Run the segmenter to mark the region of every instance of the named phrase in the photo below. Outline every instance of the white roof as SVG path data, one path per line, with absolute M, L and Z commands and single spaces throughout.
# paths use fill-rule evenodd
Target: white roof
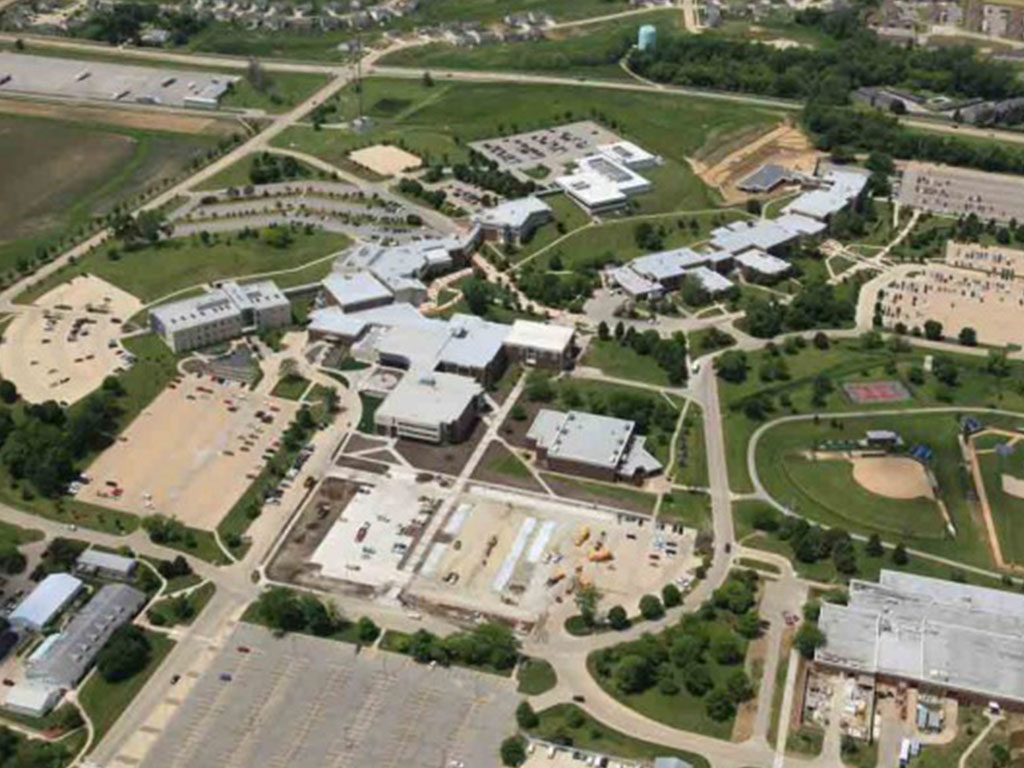
M 482 369 L 491 363 L 499 354 L 510 329 L 507 325 L 490 322 L 471 315 L 456 314 L 448 321 L 420 317 L 413 323 L 394 324 L 376 338 L 375 348 L 379 356 L 397 357 L 405 360 L 409 368 L 430 371 L 443 364 L 469 368 Z
M 866 173 L 860 171 L 832 169 L 826 172 L 819 180 L 824 187 L 801 195 L 784 208 L 782 212 L 806 215 L 812 218 L 822 220 L 846 207 L 864 188 L 868 179 Z
M 733 284 L 729 279 L 707 267 L 702 266 L 689 271 L 688 275 L 697 279 L 701 284 L 703 288 L 711 294 L 717 294 L 728 290 L 732 288 Z
M 7 695 L 3 706 L 16 711 L 35 712 L 44 712 L 51 708 L 61 693 L 60 688 L 42 683 L 32 682 L 24 682 L 7 689 Z
M 608 469 L 617 469 L 627 452 L 636 422 L 579 411 L 560 412 L 542 408 L 528 432 L 528 438 L 537 442 L 538 447 L 546 449 L 549 456 L 574 461 Z
M 266 280 L 244 284 L 240 284 L 234 281 L 227 281 L 221 284 L 221 287 L 236 306 L 240 309 L 263 309 L 288 305 L 289 300 L 273 281 Z
M 710 262 L 710 255 L 698 253 L 688 248 L 681 248 L 672 250 L 657 252 L 638 257 L 628 264 L 632 269 L 645 277 L 658 282 L 681 277 L 687 270 Z
M 156 318 L 164 328 L 174 331 L 205 325 L 214 320 L 231 318 L 238 315 L 238 310 L 225 291 L 221 289 L 214 289 L 200 296 L 183 299 L 161 305 L 150 310 L 150 314 Z
M 98 568 L 128 574 L 135 566 L 136 561 L 132 558 L 91 548 L 81 554 L 76 561 L 76 565 L 94 568 Z
M 625 140 L 621 140 L 617 142 L 597 146 L 596 150 L 603 155 L 616 162 L 631 168 L 647 166 L 656 163 L 659 158 L 632 142 Z
M 535 196 L 529 196 L 519 199 L 506 201 L 494 207 L 481 210 L 474 216 L 474 220 L 485 226 L 508 227 L 512 229 L 520 229 L 528 222 L 531 217 L 538 215 L 551 214 L 552 210 L 547 204 Z
M 790 269 L 790 264 L 784 260 L 758 250 L 750 250 L 736 256 L 737 263 L 744 267 L 765 275 L 781 275 Z
M 12 623 L 23 623 L 35 627 L 43 627 L 60 612 L 78 593 L 83 588 L 83 581 L 67 573 L 54 573 L 45 577 L 27 597 L 14 609 L 9 618 Z
M 554 182 L 568 194 L 577 199 L 588 208 L 595 208 L 624 203 L 628 197 L 615 184 L 595 174 L 583 172 L 557 177 Z
M 773 220 L 759 220 L 755 222 L 739 221 L 717 229 L 711 233 L 711 243 L 714 248 L 734 254 L 753 248 L 767 250 L 788 243 L 800 234 L 784 227 Z
M 342 309 L 374 301 L 384 301 L 392 299 L 392 292 L 384 284 L 368 271 L 359 271 L 350 274 L 332 273 L 323 282 L 324 288 Z
M 797 213 L 787 213 L 775 219 L 776 223 L 788 230 L 806 235 L 814 235 L 824 231 L 827 225 L 823 222 Z
M 387 397 L 375 413 L 375 422 L 384 424 L 395 421 L 433 426 L 455 422 L 484 390 L 473 378 L 454 374 L 433 372 L 409 372 Z
M 512 346 L 562 353 L 571 346 L 576 331 L 571 327 L 518 319 L 513 322 L 511 330 L 505 340 L 505 344 Z
M 620 266 L 608 271 L 608 277 L 633 297 L 642 297 L 661 290 L 661 285 L 639 274 L 628 266 Z

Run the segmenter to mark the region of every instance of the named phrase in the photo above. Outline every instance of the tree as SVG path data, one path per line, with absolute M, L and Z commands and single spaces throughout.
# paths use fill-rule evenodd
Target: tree
M 630 621 L 627 613 L 623 606 L 617 605 L 609 609 L 607 617 L 609 625 L 614 629 L 620 631 L 626 629 L 630 626 Z
M 380 634 L 380 628 L 368 617 L 363 616 L 356 622 L 356 633 L 360 643 L 369 644 L 374 642 Z
M 908 564 L 910 559 L 909 555 L 903 543 L 899 542 L 896 546 L 892 554 L 892 562 L 898 566 L 904 566 Z
M 429 72 L 425 71 L 422 77 L 422 84 L 424 87 L 429 88 L 434 86 L 434 80 Z
M 942 340 L 943 336 L 943 324 L 937 321 L 929 319 L 924 324 L 924 334 L 926 339 L 936 341 Z
M 500 754 L 503 765 L 511 768 L 522 765 L 526 759 L 526 755 L 525 740 L 519 736 L 514 736 L 508 738 L 503 741 L 500 747 Z
M 124 624 L 116 629 L 98 653 L 96 659 L 97 668 L 105 681 L 113 683 L 130 678 L 142 671 L 148 663 L 151 652 L 150 640 L 139 627 L 131 624 Z
M 689 693 L 695 696 L 702 696 L 708 692 L 713 687 L 714 683 L 713 679 L 707 667 L 702 664 L 695 663 L 688 666 L 684 669 L 683 677 L 684 685 Z
M 710 651 L 715 661 L 720 664 L 729 665 L 735 664 L 742 661 L 743 655 L 742 649 L 738 638 L 730 632 L 723 632 L 718 634 L 711 640 Z
M 828 349 L 830 345 L 829 337 L 824 332 L 818 331 L 813 338 L 813 343 L 816 348 L 820 350 Z
M 707 714 L 714 720 L 719 722 L 727 720 L 733 716 L 736 710 L 735 705 L 727 691 L 722 688 L 716 688 L 707 696 L 706 703 Z
M 264 92 L 270 89 L 271 82 L 266 71 L 260 62 L 254 57 L 249 59 L 246 74 L 246 78 L 255 91 Z
M 804 621 L 794 637 L 794 645 L 803 656 L 808 659 L 813 658 L 816 649 L 824 645 L 826 641 L 824 634 L 815 622 Z
M 748 368 L 747 356 L 745 352 L 738 350 L 731 350 L 724 353 L 717 358 L 715 362 L 715 368 L 720 378 L 731 383 L 741 383 L 746 380 L 747 376 Z
M 877 558 L 884 555 L 884 547 L 881 541 L 879 534 L 873 533 L 869 538 L 865 546 L 865 551 L 869 556 Z
M 597 609 L 600 600 L 601 594 L 597 587 L 592 584 L 588 584 L 582 586 L 577 590 L 575 600 L 576 605 L 584 622 L 589 626 L 593 626 L 595 622 Z
M 742 669 L 735 669 L 729 673 L 725 681 L 725 690 L 731 700 L 737 704 L 748 700 L 753 696 L 754 690 L 751 682 L 746 672 Z
M 973 347 L 977 345 L 977 335 L 974 328 L 965 326 L 960 331 L 958 337 L 959 343 L 964 346 Z
M 664 608 L 661 601 L 656 595 L 646 594 L 641 597 L 639 604 L 640 612 L 644 619 L 649 620 L 655 620 L 664 617 Z
M 518 726 L 523 730 L 530 730 L 535 728 L 539 725 L 540 721 L 538 716 L 531 705 L 527 700 L 521 701 L 516 710 L 516 718 Z
M 615 670 L 615 681 L 621 692 L 628 694 L 641 692 L 649 688 L 653 682 L 653 670 L 647 658 L 638 654 L 629 654 L 620 661 Z
M 11 381 L 7 379 L 0 380 L 0 400 L 7 404 L 13 404 L 18 398 L 18 392 L 15 384 Z
M 995 742 L 990 747 L 990 754 L 992 761 L 993 768 L 1004 768 L 1011 763 L 1011 754 L 1007 746 L 1003 743 Z
M 600 340 L 607 341 L 610 337 L 610 330 L 608 324 L 603 320 L 599 323 L 598 330 L 598 336 Z
M 674 584 L 665 584 L 662 590 L 662 600 L 665 607 L 670 608 L 676 607 L 682 603 L 682 595 L 678 587 Z

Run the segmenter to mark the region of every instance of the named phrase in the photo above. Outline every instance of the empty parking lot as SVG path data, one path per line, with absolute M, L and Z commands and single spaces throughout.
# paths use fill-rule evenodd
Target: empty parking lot
M 180 706 L 142 764 L 146 768 L 246 768 L 257 765 L 296 768 L 325 768 L 329 766 L 372 766 L 379 768 L 437 768 L 459 762 L 471 767 L 496 765 L 499 743 L 515 729 L 513 682 L 498 677 L 459 669 L 432 669 L 397 655 L 369 650 L 357 655 L 353 645 L 297 635 L 275 638 L 265 629 L 242 623 Z M 239 645 L 251 650 L 247 653 L 238 652 Z

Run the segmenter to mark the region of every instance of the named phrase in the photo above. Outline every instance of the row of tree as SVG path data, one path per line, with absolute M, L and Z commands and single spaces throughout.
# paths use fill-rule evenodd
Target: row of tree
M 677 331 L 668 338 L 663 338 L 654 328 L 640 332 L 632 325 L 627 328 L 619 321 L 614 328 L 614 341 L 623 347 L 631 349 L 639 355 L 652 357 L 665 372 L 671 385 L 678 386 L 685 384 L 688 378 L 687 359 L 687 342 L 685 334 Z M 603 341 L 610 341 L 613 337 L 613 333 L 605 321 L 600 321 L 598 328 L 598 337 Z

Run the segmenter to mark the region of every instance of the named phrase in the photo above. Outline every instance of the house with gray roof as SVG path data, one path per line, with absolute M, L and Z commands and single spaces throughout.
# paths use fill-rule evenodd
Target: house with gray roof
M 636 433 L 636 424 L 632 421 L 578 411 L 565 412 L 542 408 L 538 413 L 527 434 L 527 441 L 536 452 L 538 463 L 552 470 L 610 481 L 621 479 L 639 482 L 662 471 L 662 464 L 646 450 L 644 437 Z

